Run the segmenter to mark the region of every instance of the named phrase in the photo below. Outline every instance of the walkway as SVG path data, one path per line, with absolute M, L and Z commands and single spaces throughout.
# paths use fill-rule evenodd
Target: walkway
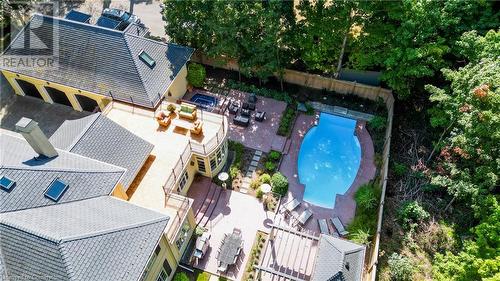
M 240 228 L 243 236 L 244 246 L 240 258 L 235 266 L 231 267 L 226 276 L 234 280 L 241 280 L 244 271 L 244 267 L 247 263 L 255 236 L 258 230 L 268 232 L 272 223 L 273 214 L 264 211 L 262 203 L 253 197 L 245 194 L 229 190 L 225 190 L 211 183 L 209 178 L 203 177 L 199 177 L 191 186 L 187 196 L 195 200 L 192 206 L 194 214 L 197 214 L 197 221 L 204 225 L 212 235 L 210 241 L 211 246 L 203 260 L 195 266 L 200 269 L 218 275 L 216 253 L 225 233 L 231 233 L 234 228 Z M 216 192 L 220 192 L 218 196 Z
M 374 157 L 373 143 L 366 129 L 364 121 L 358 121 L 356 129 L 362 152 L 362 157 L 359 170 L 355 179 L 352 185 L 344 195 L 337 195 L 334 209 L 320 207 L 303 201 L 300 208 L 299 213 L 306 208 L 311 209 L 314 215 L 307 223 L 305 227 L 309 232 L 315 233 L 319 233 L 319 229 L 317 219 L 326 219 L 334 216 L 338 216 L 346 226 L 354 217 L 356 205 L 353 197 L 358 188 L 363 184 L 368 182 L 375 177 L 376 169 L 373 161 Z M 287 196 L 282 201 L 282 203 L 288 202 L 292 198 L 303 199 L 305 186 L 299 182 L 297 167 L 298 156 L 302 140 L 309 129 L 314 126 L 319 114 L 314 116 L 310 116 L 303 114 L 298 115 L 290 140 L 289 151 L 284 155 L 280 170 L 289 180 L 289 190 Z M 283 223 L 287 224 L 290 222 L 279 216 L 279 221 Z

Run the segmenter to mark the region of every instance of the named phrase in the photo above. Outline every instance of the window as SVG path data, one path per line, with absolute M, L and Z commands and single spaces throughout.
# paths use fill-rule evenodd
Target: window
M 65 191 L 67 190 L 68 186 L 65 182 L 59 179 L 55 179 L 49 186 L 45 192 L 45 196 L 54 201 L 58 201 Z
M 162 268 L 157 278 L 157 281 L 166 281 L 171 273 L 172 271 L 171 267 L 170 266 L 167 261 L 168 260 L 164 260 Z
M 222 163 L 225 156 L 227 146 L 226 143 L 222 145 L 221 146 L 217 151 L 213 153 L 210 159 L 210 167 L 212 171 L 216 169 Z
M 143 51 L 139 54 L 139 58 L 151 68 L 155 68 L 154 67 L 156 63 L 154 59 L 148 54 L 144 51 Z
M 189 178 L 189 176 L 187 170 L 183 173 L 183 174 L 179 182 L 178 191 L 181 192 L 184 188 Z
M 210 167 L 212 171 L 216 169 L 217 165 L 216 157 L 214 154 L 210 160 Z
M 176 245 L 179 250 L 181 249 L 184 243 L 187 239 L 190 229 L 190 227 L 188 221 L 186 221 L 183 225 L 179 233 L 179 236 L 176 241 Z
M 197 158 L 198 170 L 202 173 L 206 173 L 206 169 L 205 162 L 204 158 L 198 157 Z
M 146 277 L 150 270 L 152 265 L 158 256 L 159 256 L 161 249 L 160 245 L 157 245 L 157 246 L 148 263 L 142 275 L 140 280 L 142 281 L 145 280 Z
M 10 191 L 13 187 L 15 185 L 15 181 L 5 176 L 1 176 L 0 179 L 0 187 L 5 190 L 8 191 Z

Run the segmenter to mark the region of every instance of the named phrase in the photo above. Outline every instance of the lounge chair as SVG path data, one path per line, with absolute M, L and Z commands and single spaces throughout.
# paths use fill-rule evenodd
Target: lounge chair
M 307 222 L 312 216 L 313 214 L 311 210 L 307 209 L 305 209 L 296 219 L 295 226 L 299 226 L 300 227 L 304 226 Z
M 284 204 L 283 205 L 282 213 L 291 212 L 298 207 L 301 203 L 296 199 L 294 199 Z
M 345 236 L 349 233 L 345 228 L 343 224 L 339 218 L 340 217 L 334 217 L 330 219 L 332 220 L 331 221 L 337 231 L 340 236 Z
M 197 111 L 196 106 L 191 104 L 182 102 L 181 105 L 181 107 L 179 113 L 179 117 L 188 119 L 192 120 L 196 119 L 196 113 Z
M 249 109 L 242 109 L 241 111 L 241 115 L 246 117 L 250 117 L 251 113 Z
M 266 112 L 258 111 L 256 111 L 255 116 L 256 117 L 254 117 L 256 121 L 261 122 L 263 122 L 265 118 Z
M 325 219 L 318 219 L 317 221 L 320 229 L 320 233 L 323 234 L 330 234 L 330 232 L 328 227 L 327 220 Z
M 156 120 L 160 126 L 168 127 L 171 122 L 171 119 L 169 114 L 168 114 L 164 111 L 159 111 L 157 115 L 155 116 Z

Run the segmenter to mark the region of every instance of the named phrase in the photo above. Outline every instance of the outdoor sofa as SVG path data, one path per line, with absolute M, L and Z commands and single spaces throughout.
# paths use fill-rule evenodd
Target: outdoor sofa
M 256 111 L 254 119 L 259 122 L 263 122 L 265 120 L 266 112 L 260 111 Z
M 233 119 L 233 123 L 236 125 L 244 127 L 248 127 L 249 123 L 249 118 L 247 117 L 241 116 L 243 115 L 238 115 Z
M 181 107 L 179 113 L 179 117 L 192 120 L 196 119 L 197 113 L 197 111 L 196 106 L 191 104 L 182 102 L 181 105 Z

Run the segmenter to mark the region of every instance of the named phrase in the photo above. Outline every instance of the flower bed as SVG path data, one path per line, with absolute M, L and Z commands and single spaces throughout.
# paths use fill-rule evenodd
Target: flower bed
M 258 265 L 268 234 L 264 233 L 265 232 L 258 231 L 252 247 L 248 261 L 245 267 L 245 271 L 243 275 L 242 280 L 248 281 L 253 280 L 251 281 L 255 280 L 255 276 L 254 267 L 256 265 Z

